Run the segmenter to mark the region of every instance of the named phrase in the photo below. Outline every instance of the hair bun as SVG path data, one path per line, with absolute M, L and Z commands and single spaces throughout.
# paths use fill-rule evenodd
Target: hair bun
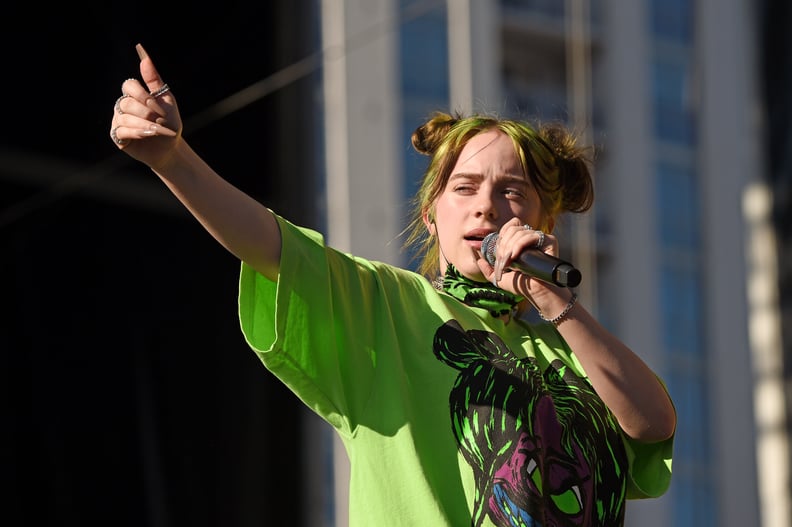
M 411 138 L 412 144 L 416 151 L 422 154 L 431 155 L 435 152 L 442 140 L 448 132 L 458 120 L 458 118 L 443 112 L 435 112 L 427 122 L 417 128 L 413 133 Z
M 594 194 L 593 182 L 590 172 L 590 166 L 593 161 L 593 153 L 591 148 L 580 147 L 577 143 L 577 137 L 562 125 L 558 123 L 551 123 L 541 127 L 539 131 L 540 136 L 554 155 L 559 170 L 558 181 L 559 188 L 565 189 L 561 201 L 561 208 L 567 211 L 580 213 L 590 209 L 593 204 Z

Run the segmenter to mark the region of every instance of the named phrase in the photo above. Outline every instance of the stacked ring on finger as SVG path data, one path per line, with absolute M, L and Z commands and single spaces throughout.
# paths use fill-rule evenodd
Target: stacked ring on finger
M 117 126 L 113 128 L 112 128 L 110 132 L 111 139 L 117 144 L 119 145 L 123 145 L 127 143 L 127 140 L 118 138 L 117 136 L 117 132 L 118 126 Z
M 150 92 L 150 96 L 154 98 L 158 97 L 170 91 L 170 89 L 167 83 L 164 83 L 161 87 L 154 91 Z
M 537 241 L 535 246 L 538 248 L 542 248 L 545 242 L 545 233 L 542 231 L 537 231 L 539 238 Z
M 129 97 L 129 95 L 124 93 L 117 99 L 114 105 L 114 109 L 119 115 L 124 114 L 124 111 L 121 109 L 120 104 L 123 99 L 127 97 Z

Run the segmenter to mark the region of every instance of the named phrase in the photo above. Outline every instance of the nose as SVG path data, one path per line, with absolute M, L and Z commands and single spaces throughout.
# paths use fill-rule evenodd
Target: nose
M 481 189 L 477 196 L 475 204 L 475 214 L 477 217 L 484 216 L 491 220 L 495 220 L 498 216 L 495 198 L 492 191 Z

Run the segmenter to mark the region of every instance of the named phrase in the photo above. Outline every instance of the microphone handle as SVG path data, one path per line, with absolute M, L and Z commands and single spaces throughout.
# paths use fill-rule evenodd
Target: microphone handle
M 576 287 L 580 283 L 582 276 L 580 272 L 570 263 L 547 254 L 539 250 L 527 250 L 522 253 L 511 263 L 509 267 L 529 276 L 563 287 Z

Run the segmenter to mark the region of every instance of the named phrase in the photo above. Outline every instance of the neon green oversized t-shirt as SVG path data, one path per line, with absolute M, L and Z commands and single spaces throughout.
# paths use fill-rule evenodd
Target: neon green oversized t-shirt
M 659 497 L 670 482 L 672 441 L 642 445 L 625 438 L 612 414 L 592 389 L 578 361 L 551 324 L 505 323 L 436 290 L 421 275 L 381 263 L 353 257 L 325 246 L 321 235 L 278 218 L 283 242 L 278 283 L 270 281 L 243 264 L 240 279 L 240 322 L 245 338 L 269 370 L 283 381 L 304 403 L 334 427 L 344 443 L 350 459 L 350 525 L 354 527 L 386 526 L 501 526 L 547 524 L 554 518 L 566 525 L 615 527 L 623 523 L 625 498 Z

